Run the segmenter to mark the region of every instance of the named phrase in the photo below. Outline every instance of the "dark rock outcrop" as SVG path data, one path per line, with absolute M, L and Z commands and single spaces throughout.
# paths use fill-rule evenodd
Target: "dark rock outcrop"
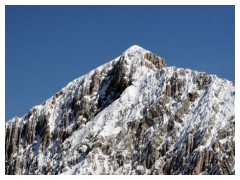
M 151 62 L 153 63 L 151 64 L 154 64 L 157 69 L 160 69 L 168 66 L 166 64 L 164 60 L 164 59 L 161 58 L 154 54 L 150 53 L 146 53 L 144 57 Z

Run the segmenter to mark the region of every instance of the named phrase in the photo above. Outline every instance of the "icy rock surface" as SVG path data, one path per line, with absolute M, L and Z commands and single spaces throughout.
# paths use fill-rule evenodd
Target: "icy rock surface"
M 138 46 L 134 45 L 128 49 L 120 56 L 110 62 L 103 65 L 83 76 L 71 82 L 60 91 L 40 105 L 33 107 L 25 116 L 13 118 L 6 123 L 5 138 L 5 174 L 11 174 L 233 174 L 235 166 L 235 117 L 234 106 L 235 90 L 233 83 L 225 79 L 221 79 L 216 76 L 192 70 L 166 66 L 165 60 Z

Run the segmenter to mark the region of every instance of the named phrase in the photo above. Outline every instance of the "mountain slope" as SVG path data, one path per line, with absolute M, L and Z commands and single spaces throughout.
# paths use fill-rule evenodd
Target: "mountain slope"
M 217 77 L 217 76 L 191 70 L 173 67 L 167 67 L 163 59 L 138 46 L 134 45 L 125 51 L 122 55 L 79 78 L 71 82 L 61 90 L 42 104 L 34 107 L 24 117 L 12 119 L 6 123 L 5 137 L 6 141 L 5 150 L 6 154 L 5 167 L 6 174 L 233 174 L 235 166 L 235 131 L 234 100 L 235 96 L 234 83 Z

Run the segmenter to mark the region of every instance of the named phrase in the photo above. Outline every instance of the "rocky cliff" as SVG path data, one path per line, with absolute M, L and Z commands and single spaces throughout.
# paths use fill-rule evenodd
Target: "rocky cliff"
M 235 128 L 234 101 L 235 95 L 234 84 L 227 80 L 219 78 L 215 75 L 210 75 L 192 70 L 166 66 L 165 60 L 140 47 L 135 45 L 126 50 L 122 55 L 79 78 L 74 80 L 53 96 L 40 105 L 33 107 L 25 116 L 18 118 L 13 118 L 6 123 L 5 138 L 5 174 L 11 174 L 234 174 L 235 166 Z

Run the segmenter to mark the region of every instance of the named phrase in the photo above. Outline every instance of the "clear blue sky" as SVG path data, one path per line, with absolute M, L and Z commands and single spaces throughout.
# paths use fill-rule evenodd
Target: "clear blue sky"
M 22 116 L 28 112 L 31 107 L 41 103 L 56 93 L 70 81 L 111 60 L 119 55 L 130 46 L 136 44 L 143 47 L 164 58 L 169 66 L 183 67 L 218 75 L 220 77 L 235 81 L 234 73 L 235 55 L 234 17 L 235 11 L 234 6 L 6 6 L 6 121 L 15 116 Z

